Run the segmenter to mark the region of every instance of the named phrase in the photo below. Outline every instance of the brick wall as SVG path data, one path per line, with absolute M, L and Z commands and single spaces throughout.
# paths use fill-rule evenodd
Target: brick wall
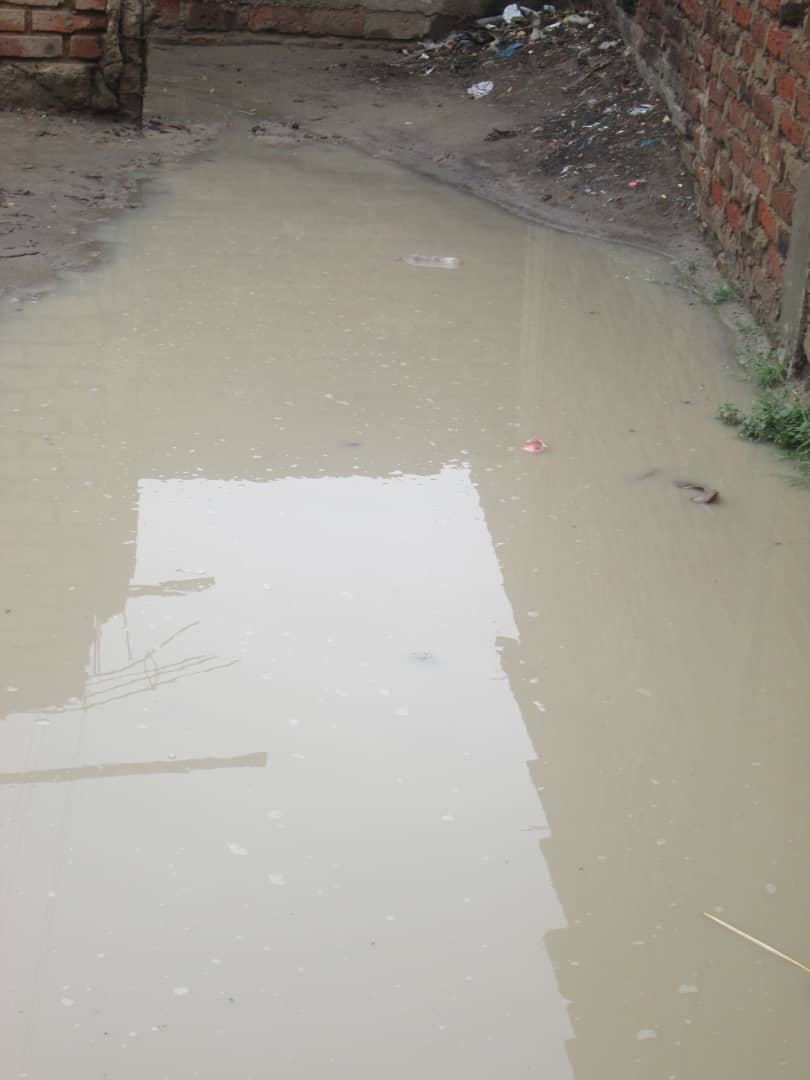
M 149 0 L 0 0 L 0 105 L 4 107 L 21 105 L 54 109 L 93 109 L 118 113 L 133 118 L 140 118 L 145 84 L 146 27 L 150 13 Z
M 406 39 L 438 33 L 456 23 L 459 17 L 481 14 L 493 6 L 485 0 L 285 0 L 279 3 L 262 0 L 156 0 L 156 23 L 162 40 L 198 39 L 207 33 L 240 32 L 246 35 L 277 33 L 301 35 L 326 35 L 378 39 Z
M 617 15 L 645 76 L 662 92 L 672 108 L 673 121 L 685 132 L 684 155 L 694 176 L 699 214 L 729 276 L 758 316 L 774 327 L 779 321 L 785 270 L 794 224 L 794 206 L 800 179 L 810 157 L 810 16 L 807 0 L 644 0 L 622 0 Z

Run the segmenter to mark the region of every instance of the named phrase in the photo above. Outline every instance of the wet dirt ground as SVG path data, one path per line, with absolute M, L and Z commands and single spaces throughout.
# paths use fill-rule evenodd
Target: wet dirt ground
M 385 44 L 279 39 L 273 44 L 233 45 L 208 37 L 205 46 L 166 46 L 156 30 L 150 56 L 150 79 L 144 131 L 102 119 L 51 116 L 33 112 L 0 113 L 0 296 L 43 295 L 63 269 L 91 264 L 101 256 L 92 232 L 94 225 L 141 204 L 140 184 L 204 148 L 220 125 L 251 118 L 255 123 L 293 121 L 314 133 L 478 194 L 527 218 L 593 236 L 624 239 L 708 270 L 712 263 L 692 217 L 690 188 L 679 163 L 678 140 L 663 104 L 642 84 L 620 47 L 603 53 L 598 44 L 617 40 L 608 22 L 597 15 L 594 29 L 567 27 L 505 61 L 485 49 L 421 60 L 420 53 Z M 495 91 L 485 100 L 472 101 L 465 90 L 473 81 L 495 79 Z
M 371 1077 L 659 1078 L 805 1076 L 807 976 L 705 919 L 707 910 L 807 963 L 808 691 L 808 499 L 768 451 L 739 441 L 711 418 L 717 401 L 746 395 L 716 316 L 675 286 L 668 261 L 529 225 L 478 200 L 337 145 L 255 139 L 250 117 L 235 118 L 207 154 L 146 187 L 145 205 L 97 234 L 105 261 L 33 305 L 6 305 L 0 325 L 2 408 L 0 773 L 4 1074 L 22 1080 Z M 694 504 L 675 480 L 708 482 L 722 493 L 712 505 Z M 453 257 L 454 269 L 408 265 L 407 255 Z M 538 455 L 520 449 L 535 436 L 551 447 Z

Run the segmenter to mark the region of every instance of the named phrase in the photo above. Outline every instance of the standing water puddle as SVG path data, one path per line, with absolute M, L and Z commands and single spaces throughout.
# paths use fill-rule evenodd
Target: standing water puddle
M 342 149 L 247 147 L 234 143 L 153 187 L 147 208 L 108 227 L 109 261 L 35 305 L 2 314 L 2 683 L 1 767 L 3 1076 L 25 1080 L 211 1080 L 541 1077 L 545 1080 L 804 1077 L 808 977 L 704 919 L 708 910 L 808 963 L 808 877 L 808 494 L 785 483 L 771 454 L 738 441 L 711 418 L 717 402 L 739 394 L 724 335 L 710 312 L 664 284 L 671 271 L 658 259 L 531 227 L 480 202 Z M 721 502 L 696 506 L 676 479 L 719 487 Z M 403 262 L 415 252 L 459 259 L 451 274 Z M 531 437 L 550 444 L 544 455 L 520 452 Z

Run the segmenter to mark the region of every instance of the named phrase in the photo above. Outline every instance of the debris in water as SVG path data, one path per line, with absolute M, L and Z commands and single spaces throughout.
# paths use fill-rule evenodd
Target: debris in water
M 772 954 L 796 966 L 808 974 L 810 974 L 810 967 L 807 966 L 775 948 L 715 916 L 707 912 L 703 912 L 704 916 L 748 941 L 762 948 Z
M 498 141 L 504 139 L 515 138 L 518 134 L 517 130 L 510 129 L 505 129 L 493 128 L 487 136 L 485 136 L 485 141 Z
M 687 481 L 677 482 L 674 485 L 680 489 L 696 490 L 698 494 L 692 497 L 691 502 L 707 504 L 714 501 L 719 497 L 719 490 L 709 488 L 704 485 L 698 483 Z
M 460 266 L 460 260 L 455 257 L 446 257 L 430 255 L 408 255 L 402 257 L 402 261 L 411 266 L 429 268 L 456 269 Z
M 490 94 L 494 88 L 494 83 L 489 80 L 484 80 L 469 87 L 467 91 L 467 95 L 475 99 L 480 99 Z
M 548 445 L 541 439 L 537 438 L 533 438 L 526 441 L 521 448 L 524 452 L 531 453 L 541 453 L 549 449 Z

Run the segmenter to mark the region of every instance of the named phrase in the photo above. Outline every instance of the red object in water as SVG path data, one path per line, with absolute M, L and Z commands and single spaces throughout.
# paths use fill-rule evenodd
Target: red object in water
M 637 188 L 639 184 L 639 180 L 634 180 L 629 182 L 627 186 L 632 189 L 633 189 Z
M 542 440 L 537 438 L 532 438 L 524 443 L 521 448 L 524 452 L 531 453 L 541 453 L 549 449 L 548 445 Z

